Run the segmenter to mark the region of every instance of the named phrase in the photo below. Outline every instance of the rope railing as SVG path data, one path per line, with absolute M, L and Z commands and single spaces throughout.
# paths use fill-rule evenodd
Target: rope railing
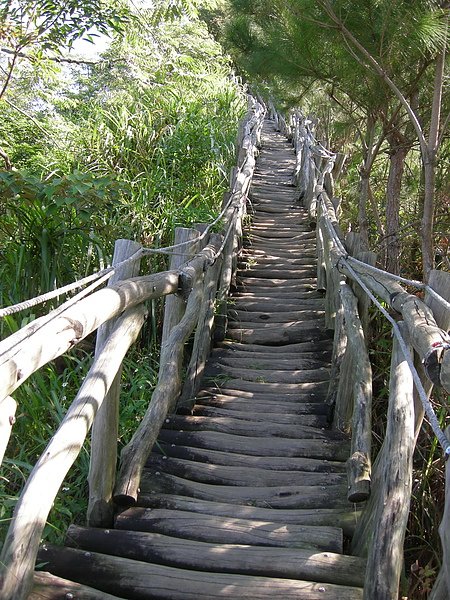
M 318 248 L 318 281 L 325 292 L 326 321 L 334 330 L 333 356 L 328 400 L 334 408 L 333 427 L 350 432 L 352 437 L 351 456 L 347 464 L 349 480 L 349 501 L 367 500 L 352 540 L 353 554 L 368 557 L 366 576 L 367 599 L 374 589 L 379 598 L 397 598 L 402 562 L 397 543 L 403 539 L 407 521 L 407 510 L 399 511 L 399 507 L 409 507 L 412 483 L 412 454 L 424 413 L 447 458 L 450 454 L 450 441 L 441 426 L 430 399 L 433 384 L 450 390 L 450 338 L 447 332 L 450 327 L 450 274 L 433 271 L 427 284 L 389 273 L 365 261 L 367 252 L 354 256 L 355 250 L 347 244 L 339 228 L 334 202 L 329 199 L 333 196 L 332 178 L 325 184 L 324 172 L 331 173 L 335 155 L 324 150 L 315 138 L 311 120 L 296 112 L 292 120 L 294 131 L 290 133 L 297 155 L 297 180 L 301 199 L 311 215 L 311 224 L 316 225 Z M 362 295 L 371 300 L 392 326 L 394 338 L 390 379 L 386 435 L 377 457 L 373 460 L 370 447 L 372 378 L 366 345 L 360 341 L 364 333 L 363 323 L 369 321 L 361 310 Z M 433 600 L 441 600 L 450 594 L 450 580 L 443 568 L 432 595 Z M 409 292 L 403 286 L 417 288 L 425 293 L 425 302 Z M 445 556 L 450 553 L 445 535 L 441 533 Z M 388 308 L 402 317 L 403 323 L 398 322 L 389 312 Z M 424 371 L 420 372 L 414 361 L 414 354 Z M 419 400 L 413 402 L 413 389 Z M 358 311 L 355 293 L 360 299 Z M 445 514 L 450 514 L 448 505 Z

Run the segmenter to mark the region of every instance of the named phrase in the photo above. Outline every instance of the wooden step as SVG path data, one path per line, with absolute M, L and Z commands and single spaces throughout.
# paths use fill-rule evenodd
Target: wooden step
M 116 529 L 152 532 L 187 539 L 218 544 L 240 544 L 256 546 L 266 546 L 288 548 L 305 548 L 342 553 L 343 541 L 342 529 L 330 526 L 287 525 L 283 526 L 278 522 L 274 522 L 207 515 L 187 511 L 133 507 L 124 511 L 117 516 L 115 523 Z
M 155 477 L 159 477 L 161 473 L 165 473 L 193 481 L 219 485 L 266 487 L 281 485 L 299 485 L 318 486 L 330 484 L 343 484 L 347 481 L 346 473 L 329 471 L 325 472 L 297 471 L 277 471 L 273 469 L 266 469 L 254 466 L 213 464 L 163 456 L 154 455 L 149 458 L 143 475 L 144 487 L 147 489 L 151 488 L 151 482 Z
M 93 552 L 89 552 L 73 548 L 63 548 L 49 545 L 40 551 L 38 561 L 47 563 L 48 569 L 58 576 L 70 578 L 81 583 L 124 598 L 171 600 L 197 600 L 202 597 L 209 600 L 228 598 L 240 600 L 245 596 L 254 600 L 273 598 L 312 600 L 362 600 L 362 589 L 358 587 L 311 582 L 294 579 L 285 579 L 182 569 Z
M 319 473 L 346 473 L 346 462 L 331 461 L 324 459 L 300 458 L 269 456 L 250 456 L 246 454 L 231 453 L 214 450 L 168 444 L 159 442 L 154 448 L 154 452 L 148 458 L 147 465 L 154 464 L 157 456 L 160 461 L 168 460 L 172 457 L 216 465 L 247 467 L 279 471 L 297 471 Z
M 345 535 L 351 537 L 362 510 L 354 505 L 338 508 L 292 509 L 284 509 L 280 508 L 275 510 L 269 508 L 227 503 L 220 501 L 211 501 L 173 494 L 154 493 L 138 495 L 137 505 L 146 508 L 162 508 L 187 511 L 236 518 L 241 518 L 275 522 L 287 524 L 330 525 L 342 528 Z
M 233 410 L 233 406 L 217 407 L 197 405 L 193 409 L 193 416 L 214 417 L 228 417 L 236 419 L 240 419 L 251 422 L 262 422 L 267 421 L 269 413 L 271 422 L 279 424 L 290 424 L 307 425 L 317 427 L 326 427 L 327 423 L 327 414 L 326 407 L 322 410 L 314 412 L 313 411 L 297 414 L 290 412 L 273 412 L 273 407 L 267 403 L 261 405 L 259 410 L 252 409 L 247 405 L 247 410 Z M 318 405 L 309 405 L 313 407 Z
M 347 460 L 349 456 L 349 442 L 345 439 L 337 440 L 310 438 L 306 439 L 297 439 L 270 437 L 246 437 L 241 435 L 211 431 L 179 431 L 167 429 L 162 429 L 159 435 L 159 440 L 164 443 L 185 446 L 194 447 L 255 456 L 301 457 L 343 461 Z
M 321 402 L 287 402 L 282 398 L 272 396 L 268 399 L 262 395 L 257 396 L 255 399 L 221 394 L 213 395 L 200 395 L 196 397 L 196 403 L 193 409 L 195 414 L 208 414 L 203 411 L 216 410 L 227 410 L 237 414 L 242 412 L 251 414 L 258 419 L 260 414 L 262 418 L 266 418 L 269 410 L 272 419 L 274 413 L 280 417 L 283 415 L 290 416 L 316 414 L 314 415 L 328 415 L 329 411 L 329 406 Z
M 99 553 L 119 556 L 139 561 L 159 564 L 186 569 L 271 577 L 311 580 L 318 579 L 322 582 L 361 587 L 364 581 L 365 563 L 364 559 L 328 552 L 320 552 L 296 548 L 279 548 L 267 546 L 251 546 L 231 544 L 222 545 L 138 531 L 91 529 L 83 527 L 71 526 L 68 531 L 66 544 L 72 547 Z
M 229 320 L 238 323 L 242 322 L 247 323 L 267 323 L 265 324 L 307 321 L 316 321 L 319 326 L 323 328 L 323 323 L 324 311 L 318 310 L 311 310 L 305 309 L 301 310 L 281 312 L 263 311 L 238 310 L 230 307 L 227 312 Z
M 242 367 L 240 368 L 221 362 L 216 362 L 205 369 L 204 376 L 206 380 L 214 380 L 214 379 L 228 376 L 241 379 L 252 382 L 279 383 L 299 383 L 329 380 L 329 368 L 320 366 L 310 369 L 291 370 L 281 369 L 265 369 L 261 366 L 256 366 L 254 360 L 253 364 L 254 368 L 248 367 L 242 362 Z
M 180 432 L 187 431 L 194 431 L 198 432 L 203 431 L 216 432 L 249 437 L 280 438 L 295 439 L 340 440 L 344 439 L 342 434 L 335 430 L 330 430 L 309 426 L 279 424 L 267 422 L 254 422 L 250 423 L 237 419 L 222 417 L 211 417 L 176 415 L 169 415 L 165 420 L 163 425 L 164 429 L 179 430 Z

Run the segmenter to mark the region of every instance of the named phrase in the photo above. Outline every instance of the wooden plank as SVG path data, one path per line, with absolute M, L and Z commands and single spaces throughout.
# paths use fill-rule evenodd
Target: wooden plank
M 249 419 L 251 414 L 254 420 L 267 419 L 267 412 L 270 407 L 271 417 L 274 415 L 281 418 L 302 415 L 306 415 L 313 414 L 327 416 L 329 407 L 323 403 L 317 402 L 312 403 L 304 402 L 300 403 L 286 402 L 277 402 L 273 399 L 265 400 L 263 396 L 253 399 L 244 398 L 222 395 L 218 395 L 212 396 L 198 396 L 193 411 L 193 415 L 204 416 L 212 415 L 219 416 L 227 416 L 239 418 L 238 414 L 243 413 Z M 220 415 L 217 411 L 221 411 Z
M 27 598 L 32 586 L 32 574 L 39 543 L 48 515 L 60 486 L 80 451 L 97 411 L 110 387 L 125 354 L 138 335 L 145 318 L 145 309 L 143 305 L 127 310 L 117 323 L 106 343 L 100 356 L 95 359 L 76 397 L 69 408 L 59 427 L 31 472 L 24 489 L 16 505 L 11 523 L 0 556 L 0 575 L 3 579 L 2 600 L 21 600 Z
M 160 476 L 162 472 L 179 477 L 200 482 L 220 485 L 247 486 L 260 487 L 258 486 L 295 485 L 316 485 L 341 484 L 345 482 L 345 473 L 334 472 L 330 469 L 326 472 L 290 471 L 286 470 L 278 471 L 255 466 L 211 464 L 176 458 L 153 456 L 146 464 L 146 468 L 143 473 L 141 483 L 142 489 L 151 489 L 152 480 Z
M 211 363 L 205 371 L 205 378 L 211 379 L 229 376 L 249 381 L 253 381 L 271 383 L 299 383 L 319 381 L 329 381 L 329 369 L 322 366 L 310 369 L 286 370 L 288 369 L 273 369 L 273 370 L 255 367 L 256 368 L 247 368 L 245 364 L 240 368 L 228 364 L 216 363 Z
M 146 508 L 162 508 L 195 512 L 204 514 L 228 517 L 271 521 L 286 524 L 330 525 L 342 528 L 346 536 L 352 536 L 361 513 L 357 507 L 347 505 L 341 508 L 285 509 L 279 508 L 275 511 L 271 508 L 228 503 L 221 501 L 210 501 L 181 495 L 157 493 L 140 494 L 138 498 L 138 506 Z
M 268 414 L 270 414 L 270 421 L 277 424 L 296 425 L 294 424 L 318 427 L 326 427 L 327 423 L 327 415 L 322 413 L 320 414 L 305 414 L 305 412 L 299 414 L 287 413 L 277 413 L 272 405 L 265 404 L 261 410 L 261 403 L 259 407 L 254 405 L 252 413 L 250 410 L 234 410 L 230 407 L 222 408 L 202 406 L 194 406 L 192 410 L 192 416 L 227 418 L 240 419 L 244 421 L 255 422 L 265 422 L 269 419 Z M 257 411 L 260 407 L 260 412 Z
M 274 323 L 285 323 L 288 321 L 292 322 L 312 320 L 318 320 L 324 316 L 324 311 L 316 310 L 310 310 L 306 309 L 279 313 L 266 310 L 267 311 L 256 311 L 233 309 L 228 309 L 228 315 L 231 321 L 248 323 L 252 322 L 259 323 L 265 323 L 269 324 Z
M 236 419 L 221 417 L 214 418 L 210 417 L 202 417 L 178 415 L 169 415 L 164 421 L 164 429 L 172 429 L 184 431 L 213 431 L 251 437 L 263 437 L 267 438 L 274 437 L 279 438 L 298 439 L 342 440 L 343 436 L 340 432 L 320 429 L 314 427 L 294 425 L 281 425 L 269 423 L 258 423 L 260 422 L 249 423 Z
M 116 529 L 159 533 L 165 535 L 218 544 L 240 544 L 256 546 L 267 546 L 285 548 L 307 548 L 333 552 L 342 553 L 343 537 L 341 528 L 330 526 L 322 526 L 294 525 L 282 526 L 279 522 L 275 522 L 206 515 L 187 511 L 133 507 L 121 513 L 116 519 Z
M 144 487 L 144 481 L 141 482 L 141 492 L 147 494 L 153 491 L 163 493 L 173 493 L 179 495 L 193 496 L 200 499 L 265 507 L 269 506 L 273 508 L 313 508 L 319 506 L 326 508 L 341 508 L 347 506 L 346 492 L 347 488 L 346 484 L 337 484 L 325 486 L 292 485 L 272 486 L 267 487 L 261 486 L 233 486 L 202 483 L 188 480 L 172 475 L 161 473 L 159 477 L 153 477 L 150 488 Z
M 350 448 L 348 442 L 341 440 L 313 439 L 293 439 L 246 437 L 245 436 L 211 431 L 193 431 L 183 432 L 162 429 L 159 436 L 160 440 L 165 443 L 189 446 L 222 451 L 227 451 L 231 453 L 248 454 L 252 456 L 304 457 L 334 460 L 347 460 Z
M 164 566 L 74 549 L 47 546 L 40 554 L 40 560 L 49 562 L 52 572 L 63 577 L 70 577 L 87 585 L 93 585 L 102 590 L 141 600 L 153 599 L 168 600 L 197 600 L 202 597 L 212 600 L 218 598 L 231 598 L 238 600 L 247 597 L 257 600 L 276 597 L 287 599 L 300 597 L 304 600 L 362 600 L 362 592 L 360 588 L 298 580 L 193 571 Z
M 113 522 L 113 513 L 112 494 L 114 486 L 117 462 L 117 445 L 119 421 L 119 410 L 120 384 L 122 367 L 120 367 L 108 392 L 94 419 L 91 436 L 91 443 L 90 464 L 88 477 L 89 491 L 89 497 L 87 513 L 87 521 L 90 526 L 111 526 Z M 112 265 L 116 266 L 135 254 L 142 247 L 138 243 L 131 240 L 120 239 L 116 241 L 114 251 Z M 108 287 L 114 286 L 118 281 L 134 277 L 139 275 L 140 260 L 116 268 L 114 275 L 108 280 Z M 95 356 L 99 356 L 118 318 L 113 318 L 99 327 L 96 338 Z
M 362 587 L 364 581 L 365 563 L 364 559 L 328 552 L 320 552 L 301 549 L 280 548 L 224 544 L 220 545 L 167 536 L 161 534 L 136 531 L 93 529 L 71 526 L 67 535 L 67 545 L 84 550 L 119 556 L 136 560 L 193 570 L 309 580 Z
M 251 456 L 247 454 L 231 453 L 214 450 L 160 443 L 154 447 L 154 453 L 149 456 L 146 466 L 155 465 L 155 459 L 164 462 L 171 457 L 179 458 L 200 463 L 204 462 L 215 465 L 222 465 L 269 469 L 280 472 L 285 471 L 295 471 L 319 473 L 346 473 L 345 463 L 326 459 L 268 456 Z

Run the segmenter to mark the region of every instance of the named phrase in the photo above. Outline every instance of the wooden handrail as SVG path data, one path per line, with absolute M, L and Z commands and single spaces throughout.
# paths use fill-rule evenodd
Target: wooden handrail
M 360 253 L 345 243 L 338 221 L 335 201 L 330 199 L 333 180 L 326 181 L 330 173 L 330 162 L 314 164 L 312 160 L 316 143 L 307 120 L 298 112 L 293 120 L 293 141 L 298 160 L 294 181 L 299 185 L 300 195 L 309 211 L 311 225 L 317 224 L 318 264 L 318 288 L 326 293 L 325 302 L 327 325 L 335 330 L 332 363 L 332 375 L 328 394 L 330 405 L 335 405 L 334 426 L 352 432 L 352 455 L 348 463 L 350 502 L 368 499 L 357 526 L 352 547 L 355 554 L 368 557 L 364 598 L 386 600 L 397 597 L 402 560 L 402 549 L 411 492 L 412 456 L 415 444 L 413 388 L 411 371 L 396 341 L 393 348 L 387 430 L 385 439 L 370 474 L 371 398 L 371 374 L 364 336 L 367 320 L 368 297 L 358 280 L 403 318 L 402 333 L 415 350 L 418 361 L 424 362 L 429 380 L 424 384 L 429 394 L 434 383 L 450 390 L 450 350 L 447 332 L 450 326 L 450 315 L 426 293 L 426 303 L 410 293 L 388 273 L 371 269 L 374 259 L 373 253 Z M 448 597 L 450 586 L 448 563 L 450 544 L 447 534 L 450 508 L 448 492 L 445 516 L 440 530 L 444 548 L 444 564 L 432 595 L 432 600 L 442 600 Z M 430 281 L 434 282 L 433 289 L 449 300 L 450 292 L 450 273 L 433 272 Z M 416 424 L 420 426 L 423 416 L 423 406 L 415 400 Z M 359 307 L 356 311 L 356 298 L 344 281 L 352 282 L 359 297 Z M 349 258 L 350 251 L 355 253 L 359 261 Z M 447 467 L 447 493 L 450 486 Z M 373 493 L 369 495 L 371 477 Z M 342 155 L 337 162 L 342 165 Z

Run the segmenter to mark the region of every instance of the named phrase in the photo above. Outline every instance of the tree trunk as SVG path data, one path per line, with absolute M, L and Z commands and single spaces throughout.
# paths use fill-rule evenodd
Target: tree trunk
M 421 224 L 422 255 L 423 269 L 423 274 L 424 282 L 427 282 L 431 271 L 434 269 L 434 250 L 433 235 L 434 213 L 434 194 L 436 174 L 435 171 L 435 153 L 428 150 L 428 156 L 424 160 L 423 166 L 424 182 L 423 207 L 423 212 Z
M 393 140 L 389 140 L 391 145 L 389 172 L 386 193 L 386 261 L 386 270 L 397 275 L 400 273 L 400 257 L 401 247 L 398 235 L 400 220 L 400 195 L 405 161 L 409 148 L 403 145 L 400 145 Z
M 358 220 L 358 228 L 360 235 L 360 247 L 361 251 L 365 251 L 369 249 L 368 219 L 367 216 L 367 207 L 369 200 L 369 180 L 374 158 L 373 150 L 373 145 L 375 130 L 375 119 L 370 114 L 367 118 L 367 125 L 366 134 L 363 146 L 363 151 L 364 163 L 360 170 L 359 197 Z

